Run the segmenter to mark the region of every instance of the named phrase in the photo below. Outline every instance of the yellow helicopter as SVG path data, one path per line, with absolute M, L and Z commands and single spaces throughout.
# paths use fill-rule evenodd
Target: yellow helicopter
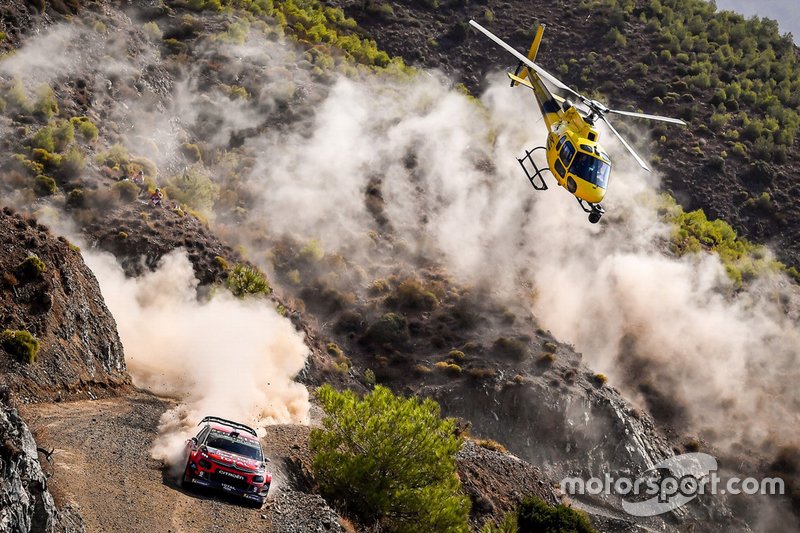
M 611 160 L 598 142 L 599 136 L 594 124 L 598 119 L 604 122 L 645 170 L 650 171 L 648 165 L 613 127 L 606 118 L 605 114 L 616 114 L 685 125 L 685 121 L 667 117 L 610 109 L 596 100 L 589 99 L 564 84 L 534 62 L 540 45 L 545 25 L 538 25 L 535 36 L 527 57 L 473 20 L 470 24 L 517 58 L 519 63 L 514 74 L 508 73 L 512 86 L 524 85 L 533 91 L 548 129 L 547 144 L 527 151 L 525 157 L 518 160 L 535 190 L 547 190 L 547 185 L 541 172 L 547 170 L 555 177 L 558 184 L 575 196 L 584 212 L 588 213 L 590 223 L 598 223 L 605 211 L 600 204 L 605 195 L 611 171 Z M 554 94 L 546 87 L 545 81 L 578 100 L 586 108 L 581 110 L 569 100 Z M 531 156 L 538 150 L 546 150 L 548 168 L 539 168 Z

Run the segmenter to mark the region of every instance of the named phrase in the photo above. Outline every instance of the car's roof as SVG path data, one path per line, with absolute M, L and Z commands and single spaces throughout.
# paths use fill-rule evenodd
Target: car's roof
M 218 423 L 209 423 L 208 425 L 214 430 L 228 434 L 237 433 L 238 438 L 242 440 L 246 440 L 255 443 L 259 443 L 258 439 L 251 436 L 244 432 L 241 432 L 236 429 L 226 425 Z

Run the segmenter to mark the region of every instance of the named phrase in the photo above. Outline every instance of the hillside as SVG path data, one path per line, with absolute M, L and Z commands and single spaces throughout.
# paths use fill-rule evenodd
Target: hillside
M 544 1 L 524 2 L 398 1 L 330 1 L 355 19 L 381 47 L 415 65 L 441 69 L 451 78 L 476 92 L 484 87 L 484 75 L 515 66 L 514 61 L 466 25 L 472 17 L 522 51 L 530 45 L 535 19 L 548 25 L 538 61 L 558 77 L 585 94 L 597 96 L 609 106 L 679 117 L 690 123 L 686 130 L 622 119 L 614 121 L 620 131 L 640 140 L 633 143 L 654 160 L 665 190 L 670 191 L 687 210 L 702 208 L 711 219 L 722 218 L 751 240 L 771 245 L 781 259 L 792 265 L 800 265 L 800 207 L 795 177 L 800 171 L 797 136 L 800 119 L 800 51 L 788 37 L 780 35 L 773 20 L 745 18 L 731 12 L 718 12 L 706 1 L 584 1 L 568 5 Z
M 26 214 L 3 214 L 4 271 L 26 274 L 4 279 L 2 329 L 31 330 L 42 346 L 32 363 L 4 350 L 0 372 L 21 408 L 40 445 L 61 450 L 52 469 L 56 503 L 82 507 L 89 530 L 102 523 L 111 494 L 119 529 L 158 528 L 162 515 L 143 511 L 155 499 L 178 528 L 207 506 L 213 511 L 198 526 L 248 528 L 253 520 L 281 524 L 272 530 L 348 527 L 348 507 L 321 498 L 308 464 L 307 427 L 320 421 L 313 390 L 323 382 L 365 393 L 379 383 L 402 395 L 432 398 L 468 432 L 457 461 L 459 480 L 471 503 L 470 528 L 501 519 L 531 493 L 554 505 L 561 495 L 553 489 L 564 476 L 637 475 L 676 453 L 702 451 L 718 457 L 724 475 L 784 475 L 791 490 L 797 487 L 798 400 L 796 392 L 800 292 L 768 250 L 742 242 L 728 226 L 680 209 L 658 195 L 667 187 L 687 209 L 703 205 L 711 216 L 720 213 L 756 242 L 775 243 L 778 257 L 796 265 L 789 180 L 764 181 L 774 169 L 793 176 L 795 161 L 786 149 L 797 106 L 777 85 L 769 87 L 783 117 L 779 132 L 768 118 L 751 127 L 754 138 L 735 140 L 702 127 L 654 132 L 642 150 L 659 157 L 664 186 L 619 162 L 610 213 L 599 227 L 588 227 L 570 197 L 532 194 L 512 157 L 521 145 L 539 138 L 529 124 L 509 119 L 529 97 L 490 76 L 507 61 L 458 21 L 472 14 L 522 49 L 530 38 L 529 6 L 521 3 L 346 3 L 343 11 L 311 1 L 7 2 L 3 7 L 0 71 L 0 202 Z M 660 53 L 671 30 L 646 29 L 657 22 L 670 28 L 689 13 L 660 3 L 539 5 L 548 29 L 541 62 L 584 91 L 596 74 L 615 72 L 600 89 L 611 103 L 699 120 L 728 112 L 726 131 L 744 135 L 759 103 L 728 94 L 709 42 L 740 30 L 740 19 L 722 15 L 718 34 L 669 39 L 670 55 Z M 167 469 L 200 416 L 220 410 L 264 428 L 284 487 L 261 513 L 178 489 Z M 701 497 L 675 512 L 639 520 L 622 513 L 618 495 L 574 497 L 601 531 L 796 529 L 797 498 Z M 126 465 L 143 465 L 135 483 L 117 487 L 110 469 L 130 439 L 143 443 Z M 797 54 L 764 23 L 753 48 Z M 747 55 L 739 58 L 737 80 L 766 78 Z M 68 472 L 106 471 L 99 496 L 88 489 L 94 481 Z M 590 28 L 568 49 L 553 45 L 581 24 Z M 771 169 L 758 162 L 763 149 L 787 158 Z M 785 53 L 781 64 L 790 89 L 799 73 Z M 743 169 L 734 186 L 718 186 L 732 168 Z M 453 85 L 461 80 L 475 93 L 486 88 L 479 101 Z M 150 205 L 157 188 L 164 193 L 161 207 Z M 451 81 L 421 66 L 449 71 Z

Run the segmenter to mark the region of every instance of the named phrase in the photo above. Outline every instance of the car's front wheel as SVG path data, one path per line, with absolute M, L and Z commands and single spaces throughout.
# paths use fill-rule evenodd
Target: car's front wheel
M 184 471 L 182 478 L 181 476 L 180 483 L 181 487 L 187 487 L 191 485 L 191 482 L 194 476 L 192 475 L 189 466 L 188 461 Z

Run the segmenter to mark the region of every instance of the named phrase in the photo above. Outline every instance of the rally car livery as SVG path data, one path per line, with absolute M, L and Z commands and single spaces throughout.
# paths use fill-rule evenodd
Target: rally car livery
M 258 438 L 254 429 L 242 424 L 221 418 L 208 416 L 199 423 L 203 426 L 198 435 L 186 441 L 186 451 L 187 461 L 183 479 L 184 485 L 196 485 L 220 490 L 240 496 L 259 505 L 263 504 L 267 497 L 272 478 L 265 468 L 269 459 L 264 457 Z

